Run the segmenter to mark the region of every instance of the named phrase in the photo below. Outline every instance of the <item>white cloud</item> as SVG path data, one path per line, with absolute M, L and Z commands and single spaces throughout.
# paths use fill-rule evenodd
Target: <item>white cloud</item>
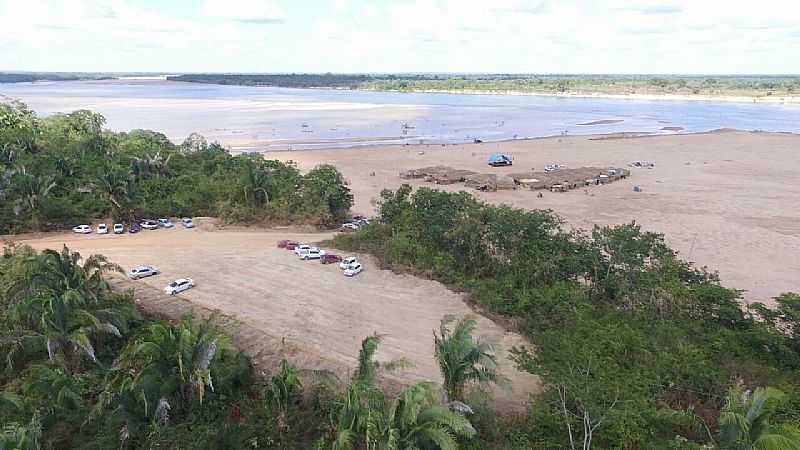
M 284 13 L 282 7 L 276 2 L 272 0 L 206 0 L 203 7 L 204 14 L 209 17 L 226 19 L 250 23 L 280 23 L 284 21 Z
M 476 72 L 562 72 L 707 73 L 738 72 L 785 73 L 798 71 L 796 50 L 800 36 L 800 3 L 795 0 L 760 0 L 757 9 L 749 3 L 726 0 L 309 0 L 199 0 L 179 11 L 145 7 L 137 0 L 0 0 L 0 70 L 146 71 L 213 71 L 278 72 L 282 71 L 387 72 L 453 71 Z M 254 26 L 259 23 L 282 22 L 287 26 Z

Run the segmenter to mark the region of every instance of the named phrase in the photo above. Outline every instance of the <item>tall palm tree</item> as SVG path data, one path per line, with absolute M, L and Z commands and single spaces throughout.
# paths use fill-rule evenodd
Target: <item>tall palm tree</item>
M 64 367 L 71 372 L 76 360 L 76 355 L 81 352 L 97 362 L 92 338 L 98 335 L 107 334 L 119 336 L 126 330 L 128 320 L 136 315 L 133 305 L 129 303 L 118 303 L 109 299 L 108 285 L 104 278 L 106 272 L 120 269 L 101 256 L 90 256 L 82 266 L 80 253 L 70 251 L 65 245 L 61 253 L 47 249 L 40 254 L 29 257 L 24 283 L 16 285 L 13 298 L 23 298 L 14 307 L 13 318 L 26 325 L 41 338 L 52 361 L 59 354 L 63 355 Z
M 189 315 L 175 327 L 162 323 L 151 324 L 145 331 L 123 354 L 123 368 L 135 374 L 131 384 L 132 390 L 137 393 L 145 404 L 145 414 L 158 417 L 160 411 L 171 410 L 173 405 L 189 407 L 196 398 L 202 405 L 207 389 L 213 391 L 214 387 L 211 372 L 211 365 L 220 349 L 228 344 L 224 336 L 218 332 L 209 320 L 196 324 Z
M 133 197 L 136 184 L 134 175 L 126 170 L 116 167 L 109 167 L 97 178 L 96 185 L 99 191 L 111 204 L 115 218 L 124 218 L 131 219 L 132 211 Z
M 24 166 L 20 166 L 15 172 L 13 179 L 14 188 L 19 195 L 19 199 L 16 210 L 18 215 L 24 211 L 31 213 L 32 224 L 35 229 L 39 227 L 39 210 L 42 200 L 48 197 L 56 185 L 53 177 L 45 175 L 36 175 L 29 173 Z
M 269 174 L 261 165 L 251 162 L 249 162 L 244 169 L 240 179 L 245 204 L 252 206 L 260 206 L 269 203 L 270 199 L 268 191 L 271 182 Z
M 446 318 L 441 321 L 439 335 L 434 331 L 435 354 L 444 382 L 444 388 L 449 400 L 464 401 L 464 390 L 467 384 L 472 382 L 485 383 L 499 381 L 501 377 L 497 371 L 496 357 L 490 344 L 474 339 L 472 335 L 476 327 L 476 321 L 472 319 L 459 319 L 451 331 L 447 326 L 454 320 Z
M 266 388 L 265 397 L 268 409 L 277 414 L 276 420 L 278 424 L 278 428 L 282 430 L 288 427 L 288 417 L 291 408 L 298 400 L 301 394 L 302 386 L 296 369 L 289 364 L 287 360 L 283 359 L 280 364 L 280 368 L 278 374 L 272 376 Z
M 772 388 L 758 388 L 753 392 L 743 392 L 739 386 L 734 386 L 729 389 L 726 404 L 721 413 L 719 421 L 720 427 L 720 448 L 727 450 L 800 450 L 800 429 L 788 426 L 775 426 L 770 423 L 770 419 L 777 405 L 783 399 L 784 395 L 782 391 Z
M 398 450 L 409 449 L 432 450 L 457 450 L 457 443 L 455 438 L 459 436 L 470 437 L 475 434 L 475 430 L 467 419 L 462 414 L 452 411 L 440 403 L 439 388 L 430 383 L 418 383 L 405 388 L 394 401 L 388 413 L 384 416 L 374 415 L 371 423 L 377 443 L 375 448 L 381 450 Z

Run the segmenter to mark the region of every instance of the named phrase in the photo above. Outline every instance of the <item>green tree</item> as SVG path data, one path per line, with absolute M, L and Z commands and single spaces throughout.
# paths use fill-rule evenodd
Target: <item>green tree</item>
M 444 382 L 444 388 L 449 400 L 463 401 L 467 384 L 475 382 L 482 383 L 497 382 L 501 380 L 501 376 L 497 371 L 496 358 L 492 346 L 487 343 L 473 338 L 473 333 L 477 325 L 476 320 L 464 318 L 457 320 L 451 331 L 448 326 L 455 319 L 445 318 L 441 323 L 438 335 L 434 330 L 434 344 L 435 354 Z
M 17 204 L 17 213 L 28 212 L 31 216 L 31 223 L 33 228 L 38 230 L 41 224 L 40 209 L 42 201 L 49 196 L 56 186 L 53 176 L 43 175 L 35 175 L 31 173 L 22 165 L 16 171 L 12 179 L 14 189 L 19 196 Z
M 744 392 L 738 385 L 730 388 L 725 405 L 721 412 L 719 421 L 720 431 L 720 447 L 725 450 L 800 450 L 800 429 L 787 425 L 772 425 L 770 420 L 775 408 L 784 399 L 784 393 L 774 388 L 758 388 L 752 392 Z
M 418 449 L 423 450 L 454 450 L 458 449 L 456 437 L 473 437 L 476 432 L 468 420 L 461 414 L 450 410 L 441 404 L 439 388 L 430 383 L 418 383 L 405 388 L 394 401 L 386 415 L 374 414 L 371 418 L 370 423 L 377 444 L 374 449 L 387 450 Z

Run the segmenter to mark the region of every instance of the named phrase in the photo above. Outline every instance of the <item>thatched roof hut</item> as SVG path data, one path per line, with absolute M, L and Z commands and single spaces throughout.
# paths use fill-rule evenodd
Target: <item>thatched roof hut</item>
M 516 184 L 513 178 L 508 176 L 493 174 L 474 174 L 466 178 L 465 186 L 473 189 L 484 191 L 509 190 L 516 189 Z

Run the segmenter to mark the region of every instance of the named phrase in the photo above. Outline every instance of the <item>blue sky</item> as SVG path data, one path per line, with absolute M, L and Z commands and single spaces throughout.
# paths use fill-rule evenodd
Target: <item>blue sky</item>
M 0 70 L 206 72 L 465 72 L 552 73 L 800 73 L 800 1 L 791 0 L 476 0 L 0 0 Z

